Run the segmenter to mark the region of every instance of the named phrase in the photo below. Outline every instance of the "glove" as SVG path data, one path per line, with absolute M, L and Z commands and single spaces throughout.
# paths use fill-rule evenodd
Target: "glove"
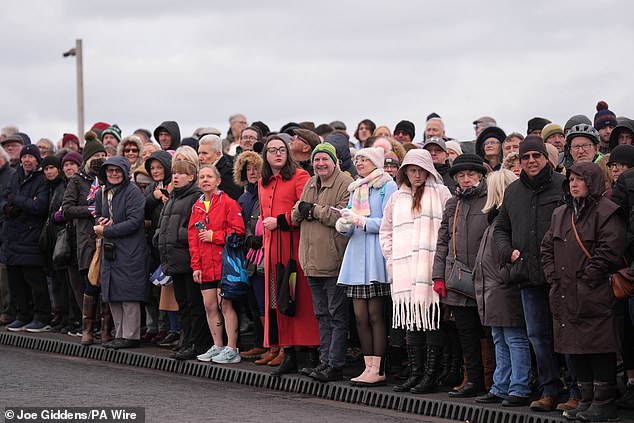
M 312 211 L 314 207 L 314 204 L 312 203 L 301 201 L 298 206 L 298 209 L 302 217 L 306 220 L 311 220 L 312 218 Z
M 443 280 L 436 280 L 434 281 L 433 290 L 441 297 L 446 297 L 446 288 L 445 281 Z
M 343 234 L 347 234 L 350 230 L 352 226 L 352 224 L 347 222 L 345 218 L 344 217 L 340 217 L 336 222 L 335 224 L 335 228 L 339 233 Z
M 350 223 L 359 228 L 362 229 L 365 227 L 366 219 L 364 216 L 361 216 L 355 213 L 351 210 L 349 209 L 345 209 L 342 213 L 342 218 L 346 219 L 347 223 Z
M 15 218 L 19 216 L 20 214 L 20 209 L 13 205 L 9 204 L 5 206 L 5 214 L 10 218 Z
M 60 224 L 64 222 L 65 220 L 63 213 L 60 209 L 53 214 L 53 219 L 55 223 Z
M 15 199 L 16 195 L 17 194 L 11 193 L 10 193 L 7 195 L 7 199 L 9 203 L 13 203 Z

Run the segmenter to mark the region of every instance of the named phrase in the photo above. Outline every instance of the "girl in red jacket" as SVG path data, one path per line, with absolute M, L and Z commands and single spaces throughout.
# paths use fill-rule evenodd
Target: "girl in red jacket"
M 218 189 L 221 179 L 219 172 L 214 165 L 201 165 L 198 177 L 198 182 L 203 194 L 193 206 L 188 229 L 189 247 L 194 281 L 200 284 L 209 327 L 215 344 L 205 353 L 197 356 L 198 360 L 223 364 L 240 362 L 240 356 L 237 349 L 238 324 L 237 315 L 230 300 L 221 298 L 221 308 L 228 340 L 227 346 L 223 348 L 222 323 L 218 310 L 219 306 L 218 301 L 222 267 L 222 253 L 227 235 L 234 233 L 245 235 L 245 229 L 240 207 L 237 202 Z

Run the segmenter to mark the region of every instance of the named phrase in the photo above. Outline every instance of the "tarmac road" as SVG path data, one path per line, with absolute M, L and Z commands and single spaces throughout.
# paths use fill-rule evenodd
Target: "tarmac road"
M 310 423 L 341 422 L 350 423 L 395 422 L 449 422 L 449 420 L 420 416 L 376 408 L 319 399 L 314 397 L 262 389 L 231 383 L 221 382 L 110 363 L 32 351 L 0 345 L 0 407 L 145 407 L 146 422 L 224 422 L 291 423 L 295 422 Z

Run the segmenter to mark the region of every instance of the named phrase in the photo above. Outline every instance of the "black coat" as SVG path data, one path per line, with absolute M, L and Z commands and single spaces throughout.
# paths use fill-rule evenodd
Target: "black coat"
M 500 212 L 495 222 L 494 237 L 497 244 L 500 263 L 511 263 L 511 255 L 516 248 L 521 254 L 519 259 L 511 265 L 510 273 L 511 281 L 521 287 L 528 286 L 546 286 L 546 281 L 542 267 L 540 253 L 540 245 L 543 238 L 550 225 L 551 216 L 555 208 L 563 203 L 563 192 L 562 185 L 565 179 L 561 174 L 554 173 L 551 166 L 546 165 L 536 177 L 531 179 L 522 171 L 520 178 L 509 185 L 505 192 Z
M 2 192 L 3 193 L 6 187 L 9 183 L 12 177 L 15 172 L 14 168 L 10 166 L 10 164 L 7 160 L 4 165 L 0 169 L 0 196 Z M 6 218 L 5 214 L 0 212 L 0 247 L 2 243 L 2 227 Z
M 235 184 L 233 173 L 233 161 L 231 157 L 226 155 L 222 155 L 215 165 L 219 172 L 221 177 L 221 182 L 219 185 L 218 189 L 224 192 L 233 199 L 237 201 L 243 192 L 243 188 Z
M 26 266 L 45 267 L 46 259 L 39 247 L 39 238 L 45 223 L 48 204 L 48 188 L 42 171 L 38 170 L 26 176 L 21 166 L 16 169 L 0 200 L 0 213 L 6 215 L 6 219 L 2 228 L 2 236 L 3 242 L 0 251 L 0 262 L 13 266 Z
M 62 202 L 62 209 L 65 219 L 72 222 L 74 243 L 71 244 L 73 251 L 76 255 L 78 270 L 87 270 L 96 248 L 96 237 L 93 228 L 96 222 L 89 206 L 92 206 L 94 212 L 94 199 L 88 202 L 87 198 L 95 178 L 88 175 L 80 171 L 71 177 L 66 188 Z
M 163 271 L 166 274 L 171 276 L 181 274 L 192 273 L 188 239 L 188 225 L 193 206 L 202 194 L 202 193 L 195 181 L 187 187 L 180 189 L 174 189 L 171 194 L 169 200 L 163 207 L 155 236 L 156 244 L 158 248 Z

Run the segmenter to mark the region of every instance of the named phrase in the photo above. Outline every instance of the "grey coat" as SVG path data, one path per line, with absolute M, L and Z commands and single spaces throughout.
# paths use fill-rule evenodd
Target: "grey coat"
M 120 184 L 114 186 L 106 182 L 103 202 L 100 191 L 96 196 L 96 210 L 97 218 L 102 217 L 110 218 L 114 221 L 113 225 L 105 227 L 102 248 L 101 280 L 102 298 L 104 302 L 145 301 L 149 290 L 147 262 L 146 258 L 148 251 L 144 227 L 144 213 L 145 199 L 139 188 L 134 184 L 130 183 L 129 171 L 130 165 L 127 159 L 116 155 L 105 162 L 100 171 L 100 178 L 106 181 L 106 166 L 119 166 L 124 172 L 124 181 Z M 115 244 L 116 254 L 114 260 L 105 260 L 103 244 L 108 242 Z M 108 193 L 114 189 L 111 206 L 108 200 Z

